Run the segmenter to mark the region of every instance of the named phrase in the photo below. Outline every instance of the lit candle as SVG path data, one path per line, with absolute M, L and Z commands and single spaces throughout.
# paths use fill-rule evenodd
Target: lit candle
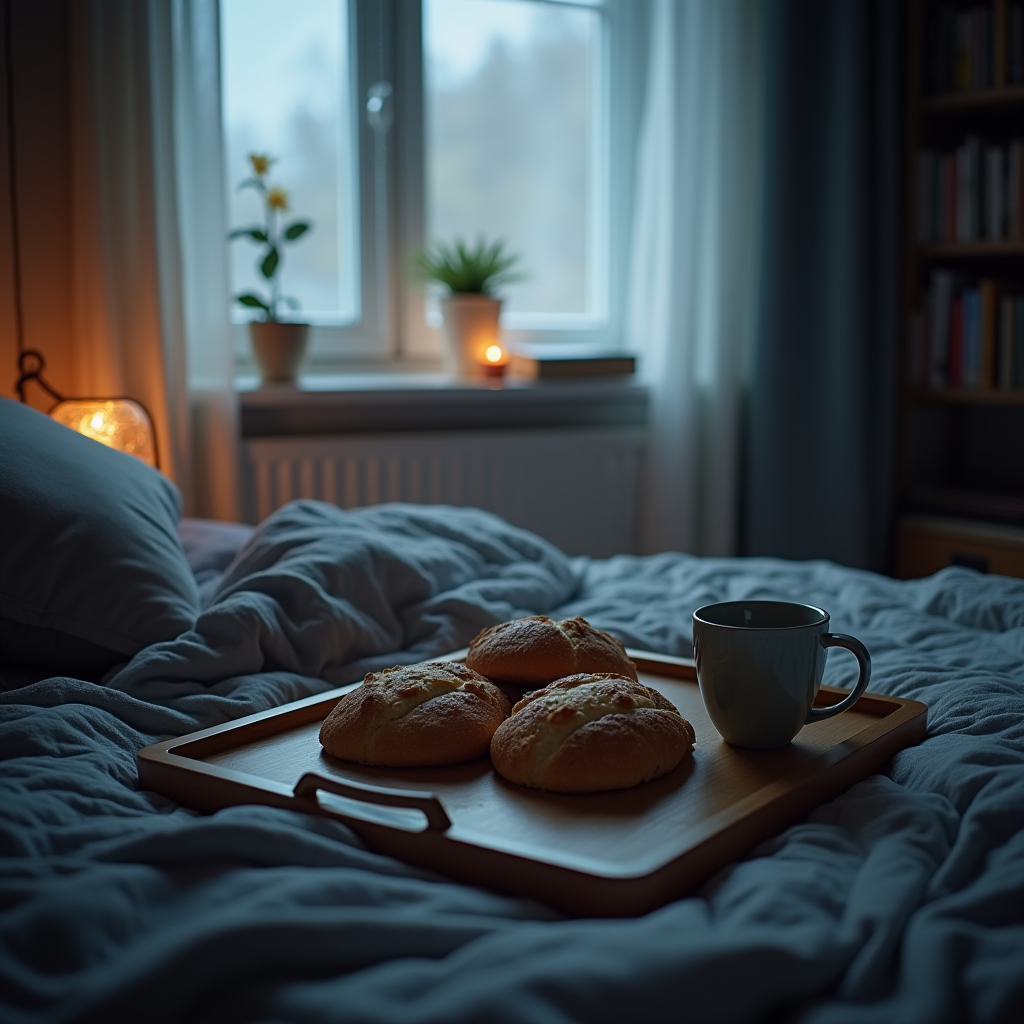
M 504 375 L 507 357 L 502 348 L 496 343 L 489 344 L 484 352 L 484 359 L 481 367 L 485 376 L 494 377 L 500 377 Z

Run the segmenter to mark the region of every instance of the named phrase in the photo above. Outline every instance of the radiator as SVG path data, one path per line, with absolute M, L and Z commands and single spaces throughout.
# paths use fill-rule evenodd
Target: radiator
M 547 538 L 568 553 L 600 557 L 636 550 L 638 484 L 645 434 L 640 428 L 618 428 L 361 435 L 325 437 L 252 438 L 245 442 L 247 514 L 256 522 L 292 499 L 313 498 L 351 509 L 390 501 L 480 507 Z

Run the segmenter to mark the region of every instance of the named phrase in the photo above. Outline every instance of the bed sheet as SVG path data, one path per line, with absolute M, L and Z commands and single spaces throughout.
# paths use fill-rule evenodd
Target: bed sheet
M 194 518 L 184 518 L 179 523 L 178 532 L 186 558 L 199 586 L 202 603 L 204 607 L 208 604 L 223 573 L 240 550 L 251 537 L 255 527 L 244 524 Z
M 214 579 L 195 630 L 144 651 L 99 684 L 67 678 L 45 680 L 0 694 L 0 1021 L 31 1021 L 560 1022 L 784 1019 L 818 1024 L 874 1021 L 1018 1021 L 1024 1001 L 1024 582 L 953 568 L 921 581 L 900 582 L 822 562 L 695 558 L 682 554 L 571 560 L 546 542 L 479 510 L 395 505 L 349 512 L 303 501 L 274 513 Z M 369 670 L 421 660 L 462 646 L 484 626 L 523 614 L 581 615 L 633 646 L 686 655 L 691 651 L 690 613 L 708 600 L 784 596 L 829 609 L 834 629 L 861 637 L 873 653 L 872 689 L 929 704 L 929 736 L 873 776 L 712 877 L 700 890 L 647 916 L 629 920 L 567 920 L 543 905 L 464 886 L 371 853 L 340 823 L 268 808 L 240 807 L 203 817 L 138 787 L 133 753 L 144 745 L 356 680 Z M 826 679 L 841 686 L 853 682 L 854 660 L 831 656 Z

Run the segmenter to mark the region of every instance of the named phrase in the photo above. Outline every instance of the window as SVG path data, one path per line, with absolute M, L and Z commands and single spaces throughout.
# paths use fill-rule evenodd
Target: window
M 647 4 L 637 0 L 346 0 L 220 0 L 225 169 L 231 227 L 259 225 L 262 211 L 256 191 L 237 187 L 249 174 L 248 153 L 268 153 L 277 158 L 269 179 L 287 188 L 294 216 L 312 221 L 313 231 L 284 250 L 282 290 L 299 301 L 301 317 L 314 324 L 311 366 L 332 370 L 358 360 L 431 359 L 441 352 L 436 298 L 423 295 L 406 274 L 410 252 L 427 242 L 465 238 L 503 239 L 521 258 L 523 280 L 506 288 L 503 321 L 509 339 L 620 340 L 632 159 L 642 86 L 642 48 Z M 233 293 L 266 290 L 258 269 L 258 247 L 245 238 L 229 243 Z M 235 307 L 237 321 L 248 319 L 242 306 Z
M 606 314 L 607 201 L 603 171 L 606 164 L 602 54 L 602 15 L 599 8 L 512 0 L 425 0 L 423 33 L 426 176 L 426 231 L 429 239 L 485 236 L 506 239 L 511 250 L 520 254 L 526 278 L 508 289 L 507 320 L 525 326 L 596 323 Z
M 353 84 L 349 76 L 348 5 L 344 0 L 221 0 L 223 115 L 229 220 L 232 226 L 259 225 L 265 218 L 259 194 L 237 184 L 252 177 L 248 154 L 272 154 L 276 159 L 267 179 L 285 186 L 296 217 L 311 220 L 316 229 L 285 250 L 282 277 L 286 291 L 300 301 L 303 316 L 315 323 L 354 323 L 360 318 L 359 271 L 355 242 L 358 236 L 356 181 Z M 267 292 L 257 268 L 257 247 L 242 239 L 231 244 L 230 269 L 233 292 Z

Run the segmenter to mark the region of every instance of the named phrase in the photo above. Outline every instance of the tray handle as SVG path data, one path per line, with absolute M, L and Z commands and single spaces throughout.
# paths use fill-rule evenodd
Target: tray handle
M 439 799 L 435 794 L 367 786 L 352 782 L 331 778 L 315 772 L 307 772 L 300 777 L 295 786 L 293 793 L 296 798 L 315 797 L 318 790 L 324 790 L 340 796 L 368 803 L 395 807 L 416 809 L 423 813 L 427 822 L 427 830 L 444 831 L 451 827 L 451 821 Z

